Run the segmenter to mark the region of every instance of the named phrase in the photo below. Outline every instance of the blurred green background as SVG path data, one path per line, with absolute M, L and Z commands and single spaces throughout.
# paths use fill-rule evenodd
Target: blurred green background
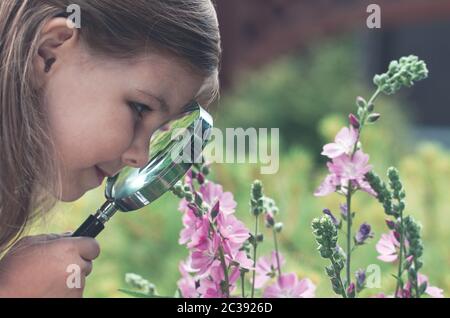
M 311 221 L 326 207 L 338 214 L 342 198 L 335 194 L 324 198 L 317 198 L 312 195 L 326 173 L 324 159 L 320 155 L 322 145 L 333 140 L 335 134 L 346 122 L 348 113 L 355 109 L 354 102 L 357 95 L 369 98 L 373 88 L 363 84 L 368 82 L 356 65 L 358 60 L 357 47 L 352 38 L 339 38 L 314 44 L 305 52 L 279 59 L 261 69 L 243 75 L 233 89 L 224 94 L 214 114 L 218 127 L 280 127 L 280 169 L 275 175 L 261 175 L 258 164 L 213 164 L 210 178 L 234 194 L 238 205 L 236 215 L 253 229 L 253 222 L 249 210 L 250 183 L 255 179 L 262 179 L 266 195 L 275 199 L 280 209 L 279 219 L 285 226 L 280 238 L 280 248 L 287 261 L 284 271 L 296 271 L 300 277 L 309 277 L 317 286 L 316 297 L 334 297 L 323 269 L 327 262 L 319 256 L 310 227 Z M 365 131 L 363 137 L 364 150 L 369 154 L 378 174 L 384 176 L 387 168 L 393 165 L 399 168 L 407 193 L 407 212 L 422 222 L 425 248 L 423 272 L 430 277 L 430 283 L 443 289 L 447 297 L 450 291 L 450 233 L 449 229 L 450 213 L 448 194 L 450 171 L 450 152 L 440 145 L 429 142 L 418 142 L 411 136 L 414 129 L 408 117 L 408 104 L 394 97 L 379 98 L 376 108 L 382 115 L 380 122 Z M 125 287 L 124 274 L 130 272 L 137 273 L 155 284 L 159 295 L 174 296 L 179 275 L 178 262 L 186 258 L 187 250 L 178 244 L 179 232 L 182 228 L 181 213 L 177 211 L 178 201 L 170 192 L 153 204 L 137 212 L 115 215 L 98 238 L 103 251 L 94 264 L 94 272 L 88 277 L 85 297 L 128 297 L 117 290 Z M 358 193 L 353 206 L 357 214 L 355 221 L 356 226 L 366 221 L 374 226 L 375 236 L 367 245 L 357 249 L 353 255 L 352 271 L 375 263 L 382 268 L 381 289 L 367 289 L 363 295 L 367 296 L 383 292 L 391 293 L 395 282 L 391 275 L 396 271 L 395 266 L 376 260 L 375 245 L 382 233 L 386 232 L 382 207 L 365 193 Z M 76 229 L 89 213 L 94 213 L 104 201 L 102 187 L 89 192 L 77 202 L 58 205 L 44 222 L 36 225 L 32 232 L 62 232 Z M 257 255 L 267 255 L 273 247 L 270 233 L 266 232 L 266 241 Z

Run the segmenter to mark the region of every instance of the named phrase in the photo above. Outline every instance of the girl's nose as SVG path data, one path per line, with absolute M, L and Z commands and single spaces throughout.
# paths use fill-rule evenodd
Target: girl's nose
M 125 152 L 123 153 L 122 158 L 122 162 L 126 165 L 131 166 L 136 168 L 140 168 L 144 167 L 147 163 L 149 159 L 149 149 L 148 144 L 147 142 L 147 146 L 142 145 L 142 146 L 134 144 Z

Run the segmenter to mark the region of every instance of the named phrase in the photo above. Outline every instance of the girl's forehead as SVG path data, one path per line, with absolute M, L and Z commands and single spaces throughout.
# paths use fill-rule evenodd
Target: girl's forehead
M 204 77 L 200 72 L 180 58 L 177 58 L 170 55 L 165 56 L 158 54 L 151 54 L 153 55 L 139 56 L 124 62 L 120 62 L 121 68 L 129 71 L 129 73 L 134 74 L 138 77 L 150 78 L 157 77 L 162 77 L 166 80 L 172 79 L 174 80 L 185 77 L 203 81 Z

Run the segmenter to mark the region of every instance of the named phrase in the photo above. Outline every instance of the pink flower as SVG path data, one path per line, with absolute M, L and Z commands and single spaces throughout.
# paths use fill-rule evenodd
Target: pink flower
M 229 192 L 223 192 L 222 186 L 215 184 L 211 182 L 207 182 L 201 186 L 199 192 L 202 197 L 203 201 L 207 203 L 212 210 L 215 206 L 219 208 L 218 215 L 215 216 L 219 227 L 219 231 L 224 239 L 226 247 L 231 248 L 236 248 L 241 246 L 249 236 L 249 232 L 246 228 L 243 223 L 239 221 L 232 215 L 237 205 L 233 198 L 233 195 Z M 211 217 L 211 210 L 208 216 L 197 215 L 185 199 L 181 199 L 179 206 L 179 210 L 184 213 L 182 221 L 184 227 L 180 233 L 179 244 L 186 244 L 190 248 L 195 247 L 203 241 L 208 234 L 210 227 L 210 221 L 207 217 Z
M 317 189 L 314 194 L 316 196 L 326 196 L 330 194 L 335 192 L 337 187 L 339 184 L 339 180 L 336 175 L 332 174 L 329 174 L 322 183 Z
M 224 248 L 227 253 L 232 254 L 240 248 L 243 244 L 250 236 L 249 231 L 246 226 L 233 215 L 227 215 L 219 214 L 216 219 L 217 221 L 218 231 L 223 240 L 223 244 Z
M 184 213 L 188 211 L 192 211 L 192 210 L 188 205 L 188 204 L 187 200 L 183 198 L 184 199 L 181 199 L 179 203 L 178 210 L 183 213 Z
M 197 290 L 196 291 L 196 286 L 194 277 L 189 273 L 194 271 L 190 267 L 189 262 L 180 262 L 179 266 L 179 270 L 181 274 L 182 278 L 179 280 L 177 284 L 183 298 L 195 298 L 199 297 L 199 294 Z
M 223 192 L 223 189 L 221 185 L 209 181 L 202 185 L 201 186 L 199 192 L 201 193 L 204 201 L 211 207 L 213 207 L 217 201 L 220 201 L 220 212 L 221 212 L 227 215 L 229 214 L 233 214 L 237 205 L 236 201 L 235 201 L 231 192 Z
M 420 286 L 424 283 L 426 282 L 427 283 L 427 287 L 425 291 L 425 293 L 434 298 L 444 298 L 443 291 L 443 290 L 437 287 L 429 285 L 429 281 L 427 276 L 422 274 L 418 273 L 417 278 L 418 286 Z M 411 285 L 409 280 L 405 286 L 405 289 L 410 291 L 411 289 Z
M 269 280 L 276 275 L 277 270 L 278 272 L 277 257 L 276 251 L 273 251 L 271 257 L 268 256 L 264 257 L 260 257 L 256 264 L 255 288 L 261 288 Z M 280 266 L 285 265 L 285 259 L 279 252 L 278 254 L 280 262 Z
M 365 179 L 365 174 L 372 170 L 372 166 L 368 164 L 369 160 L 369 156 L 358 149 L 352 157 L 346 154 L 340 156 L 335 158 L 330 162 L 327 163 L 328 169 L 330 173 L 319 187 L 314 194 L 317 196 L 324 196 L 334 192 L 340 189 L 345 195 L 348 184 L 350 182 L 353 188 L 360 189 L 374 196 L 378 195 L 373 190 Z
M 241 275 L 241 269 L 253 270 L 253 261 L 247 257 L 246 253 L 244 251 L 240 251 L 233 257 L 235 258 L 229 261 L 233 263 L 238 265 L 232 266 L 230 271 L 229 272 L 230 293 L 232 293 L 236 288 L 236 283 L 240 277 Z
M 437 288 L 439 287 L 430 286 L 428 287 L 427 287 L 425 292 L 429 295 L 434 298 L 444 298 L 443 289 Z
M 218 251 L 220 242 L 220 238 L 216 235 L 213 235 L 212 239 L 207 238 L 193 251 L 191 255 L 192 263 L 192 269 L 198 270 L 198 274 L 205 274 L 209 273 L 210 268 L 216 263 L 218 262 Z
M 238 252 L 230 258 L 230 261 L 239 265 L 239 268 L 243 268 L 249 270 L 253 269 L 253 261 L 249 258 L 248 258 L 246 253 L 244 251 L 240 251 Z
M 198 248 L 201 244 L 205 245 L 204 244 L 207 240 L 209 236 L 210 227 L 210 223 L 207 216 L 203 216 L 202 218 L 198 218 L 198 222 L 196 223 L 196 227 L 195 232 L 191 234 L 190 240 L 187 244 L 187 247 L 191 249 Z M 183 231 L 179 234 L 183 233 Z
M 367 192 L 373 191 L 365 180 L 365 174 L 372 170 L 372 166 L 368 164 L 369 156 L 365 154 L 360 150 L 355 152 L 352 158 L 349 156 L 345 155 L 335 158 L 332 162 L 327 164 L 330 172 L 336 176 L 339 181 L 339 184 L 343 187 L 347 187 L 349 181 L 352 181 L 353 185 L 358 187 L 365 191 L 370 190 Z
M 316 288 L 314 284 L 308 279 L 303 279 L 299 281 L 295 273 L 288 273 L 290 274 L 285 274 L 280 277 L 278 277 L 277 282 L 270 286 L 265 289 L 264 294 L 264 298 L 310 298 L 314 297 Z
M 335 143 L 330 143 L 325 145 L 321 154 L 328 157 L 332 159 L 336 158 L 344 154 L 350 155 L 358 139 L 358 133 L 353 127 L 347 128 L 349 127 L 343 127 L 338 133 L 335 138 Z
M 185 244 L 189 242 L 195 234 L 202 224 L 202 219 L 195 215 L 193 211 L 192 210 L 188 208 L 184 213 L 184 214 L 182 218 L 182 222 L 184 227 L 180 233 L 179 244 Z
M 228 279 L 230 287 L 230 294 L 234 290 L 236 286 L 235 284 L 240 277 L 240 269 L 245 268 L 249 270 L 252 269 L 253 261 L 249 259 L 244 251 L 240 251 L 232 258 L 229 256 L 226 257 L 226 263 L 230 270 L 228 272 Z M 210 276 L 212 280 L 216 282 L 220 282 L 225 280 L 225 276 L 222 264 L 219 262 L 210 268 Z
M 391 231 L 387 234 L 382 234 L 380 239 L 377 243 L 376 245 L 376 249 L 380 255 L 377 258 L 385 262 L 393 262 L 397 259 L 398 255 L 398 250 L 400 246 L 400 244 L 396 238 L 394 234 L 394 231 Z
M 218 282 L 214 281 L 210 279 L 204 279 L 199 282 L 198 292 L 202 295 L 203 298 L 223 298 L 226 296 L 222 293 L 220 285 L 220 281 Z

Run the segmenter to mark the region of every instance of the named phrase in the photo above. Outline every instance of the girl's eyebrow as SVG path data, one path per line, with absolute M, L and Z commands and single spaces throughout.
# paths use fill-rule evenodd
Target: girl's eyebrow
M 145 91 L 138 89 L 136 90 L 155 99 L 159 102 L 161 110 L 164 112 L 168 113 L 170 108 L 169 107 L 165 99 L 162 97 L 155 96 L 155 95 Z

